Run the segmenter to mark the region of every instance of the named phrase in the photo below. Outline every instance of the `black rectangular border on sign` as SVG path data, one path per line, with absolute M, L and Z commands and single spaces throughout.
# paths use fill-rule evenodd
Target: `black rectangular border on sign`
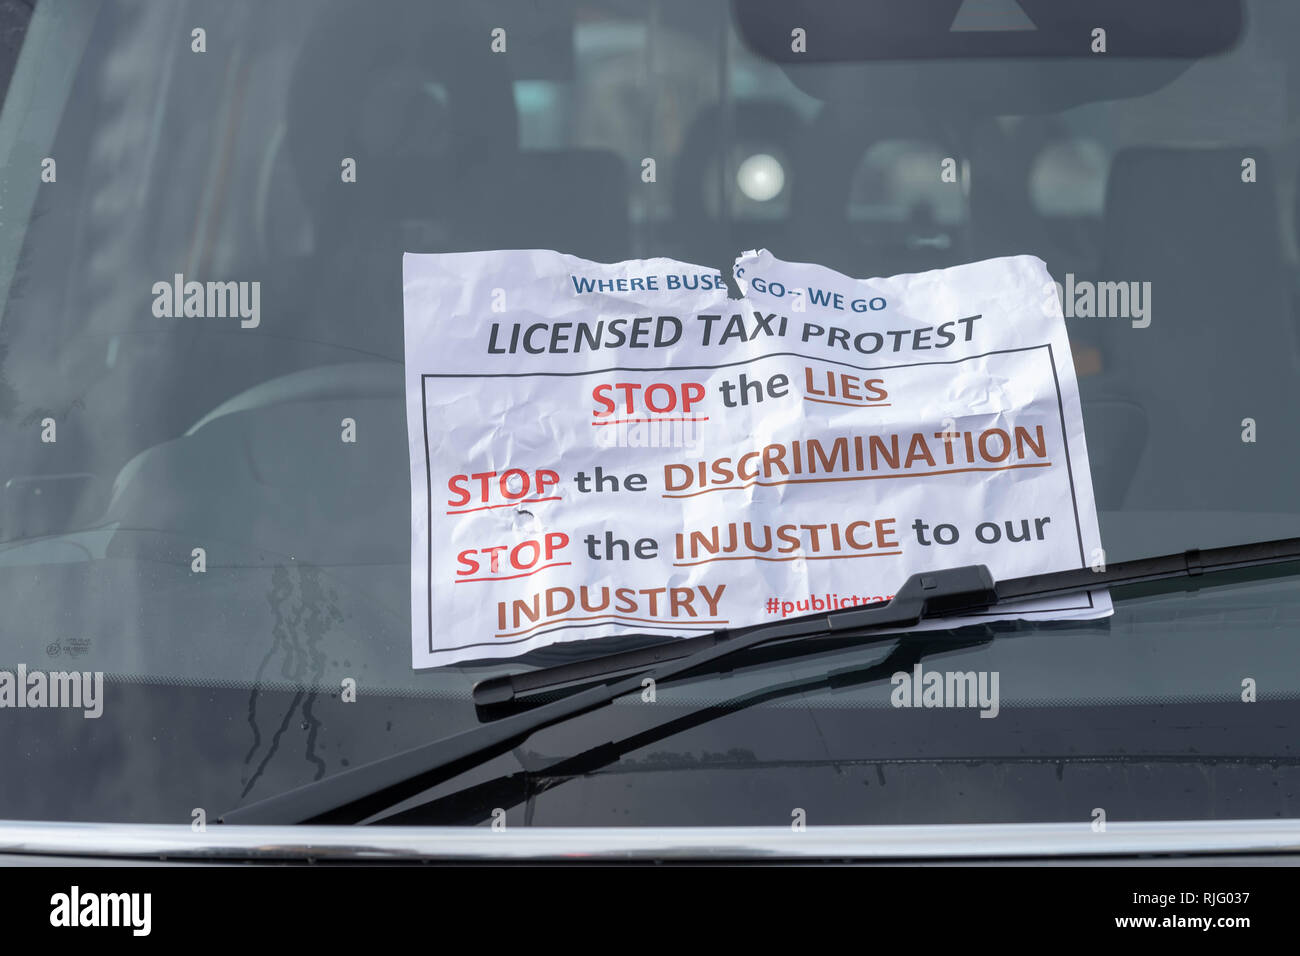
M 573 372 L 429 373 L 421 373 L 422 420 L 426 471 L 426 571 L 427 643 L 430 655 L 477 647 L 489 647 L 512 643 L 522 643 L 533 638 L 527 637 L 515 642 L 477 642 L 434 650 L 432 635 L 432 489 L 428 429 L 428 406 L 426 384 L 428 379 L 471 378 L 581 377 L 618 371 L 651 373 L 721 369 L 747 365 L 772 358 L 785 357 L 846 367 L 859 371 L 880 371 L 936 365 L 952 365 L 996 355 L 1046 350 L 1056 394 L 1078 543 L 1081 567 L 1086 565 L 1078 505 L 1059 378 L 1055 364 L 1053 347 L 1050 342 L 1038 345 L 995 350 L 952 360 L 940 360 L 881 366 L 862 366 L 842 361 L 792 352 L 778 352 L 715 365 L 690 365 L 650 368 L 621 366 Z M 1092 609 L 1094 605 L 1092 592 L 1087 591 L 1087 603 L 1026 613 L 1047 614 L 1062 611 Z M 1000 616 L 999 612 L 991 611 L 966 615 L 970 617 Z

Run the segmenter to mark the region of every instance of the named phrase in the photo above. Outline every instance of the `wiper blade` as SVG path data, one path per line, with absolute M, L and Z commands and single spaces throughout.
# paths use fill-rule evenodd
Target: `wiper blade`
M 1189 551 L 1123 562 L 1098 570 L 1084 568 L 1009 579 L 993 585 L 996 602 L 964 609 L 971 610 L 1092 590 L 1216 574 L 1281 563 L 1299 558 L 1296 552 L 1300 537 L 1220 548 Z M 590 682 L 632 672 L 644 671 L 660 663 L 681 659 L 727 639 L 727 631 L 715 631 L 703 635 L 657 643 L 652 646 L 514 674 L 506 674 L 481 680 L 473 689 L 474 702 L 481 707 L 498 707 L 525 695 L 554 688 Z M 884 607 L 888 602 L 856 606 L 860 610 Z M 786 620 L 823 619 L 825 614 L 814 614 Z M 927 613 L 926 617 L 945 616 Z
M 957 616 L 1019 601 L 1063 595 L 1101 588 L 1209 575 L 1300 561 L 1300 538 L 1186 552 L 1118 563 L 1101 570 L 1080 568 L 995 582 L 985 566 L 975 565 L 912 575 L 889 603 L 838 609 L 706 635 L 710 643 L 697 650 L 508 717 L 343 772 L 225 813 L 221 822 L 233 824 L 337 823 L 363 820 L 513 748 L 538 730 L 605 706 L 623 695 L 641 691 L 643 680 L 666 681 L 748 649 L 779 640 L 853 635 L 875 640 L 929 619 Z M 616 655 L 625 670 L 627 655 Z

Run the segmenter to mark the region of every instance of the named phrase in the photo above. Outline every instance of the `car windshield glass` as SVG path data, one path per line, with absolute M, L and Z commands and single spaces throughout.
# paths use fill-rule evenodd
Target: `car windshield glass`
M 1296 226 L 1300 176 L 1300 7 L 1263 0 L 1180 10 L 1190 26 L 1167 31 L 1108 2 L 1082 27 L 1040 2 L 925 4 L 926 16 L 889 17 L 887 4 L 701 4 L 685 0 L 194 3 L 0 0 L 0 656 L 0 672 L 103 672 L 102 715 L 13 704 L 0 709 L 0 756 L 28 785 L 0 790 L 0 817 L 188 821 L 195 806 L 214 813 L 477 724 L 472 684 L 510 667 L 557 665 L 597 651 L 561 643 L 514 662 L 411 668 L 410 493 L 403 369 L 402 253 L 545 248 L 606 262 L 663 255 L 729 274 L 737 251 L 754 248 L 861 277 L 913 273 L 1010 254 L 1042 257 L 1058 285 L 1075 364 L 1106 561 L 1300 535 L 1300 261 Z M 686 725 L 607 766 L 518 796 L 534 823 L 788 823 L 792 808 L 816 803 L 828 823 L 1079 819 L 1108 800 L 1146 818 L 1298 815 L 1293 725 L 1300 699 L 1299 586 L 1280 580 L 1128 600 L 1104 621 L 989 625 L 930 635 L 941 646 L 895 669 L 922 688 L 926 669 L 974 675 L 975 707 L 933 708 L 892 679 L 772 696 L 729 715 L 726 702 L 830 669 L 865 666 L 893 648 L 839 649 L 777 666 L 688 680 L 657 690 L 654 724 L 716 706 L 720 719 Z M 575 753 L 647 720 L 635 695 L 590 718 L 543 730 L 504 763 Z M 165 291 L 201 280 L 212 308 L 190 316 Z M 700 784 L 698 803 L 664 800 L 685 773 Z M 643 643 L 631 637 L 600 641 L 604 654 Z

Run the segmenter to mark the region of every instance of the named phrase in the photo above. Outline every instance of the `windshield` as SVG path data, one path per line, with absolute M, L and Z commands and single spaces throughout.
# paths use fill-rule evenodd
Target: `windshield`
M 0 789 L 0 818 L 189 822 L 196 807 L 211 815 L 480 723 L 470 690 L 483 676 L 590 656 L 593 647 L 562 643 L 514 661 L 411 668 L 410 491 L 403 379 L 402 253 L 541 248 L 601 261 L 668 256 L 730 276 L 736 252 L 755 248 L 859 276 L 894 276 L 1020 253 L 1043 258 L 1057 285 L 1071 342 L 1106 561 L 1300 534 L 1300 252 L 1298 245 L 1300 7 L 1266 0 L 1180 9 L 1180 32 L 1125 18 L 1126 4 L 1103 4 L 1096 27 L 1052 20 L 1049 3 L 933 3 L 910 19 L 879 5 L 700 4 L 686 0 L 194 3 L 0 1 L 0 538 L 0 672 L 103 673 L 81 708 L 9 705 L 0 710 L 0 755 L 22 785 Z M 1127 600 L 1100 622 L 998 624 L 927 635 L 924 660 L 900 641 L 690 679 L 549 729 L 475 774 L 513 781 L 483 800 L 454 800 L 426 822 L 484 823 L 495 809 L 534 825 L 788 824 L 797 809 L 816 823 L 953 823 L 1087 819 L 1096 807 L 1126 819 L 1300 816 L 1293 728 L 1300 704 L 1300 584 L 1284 580 Z M 973 706 L 933 707 L 899 688 L 931 671 L 972 676 Z M 539 775 L 553 760 L 665 725 L 610 763 Z M 863 679 L 826 687 L 817 677 L 881 663 Z M 842 42 L 883 31 L 892 43 Z

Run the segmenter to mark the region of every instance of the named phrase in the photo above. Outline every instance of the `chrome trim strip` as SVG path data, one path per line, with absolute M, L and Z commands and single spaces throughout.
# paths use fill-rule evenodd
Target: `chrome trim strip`
M 292 861 L 297 860 L 365 861 L 704 860 L 916 859 L 1041 858 L 1207 853 L 1300 853 L 1300 820 L 1286 820 L 1112 822 L 1100 833 L 1085 823 L 895 826 L 816 826 L 797 832 L 788 827 L 544 828 L 509 827 L 498 832 L 486 827 L 209 826 L 201 833 L 184 824 L 150 825 L 0 821 L 0 853 L 135 859 Z

